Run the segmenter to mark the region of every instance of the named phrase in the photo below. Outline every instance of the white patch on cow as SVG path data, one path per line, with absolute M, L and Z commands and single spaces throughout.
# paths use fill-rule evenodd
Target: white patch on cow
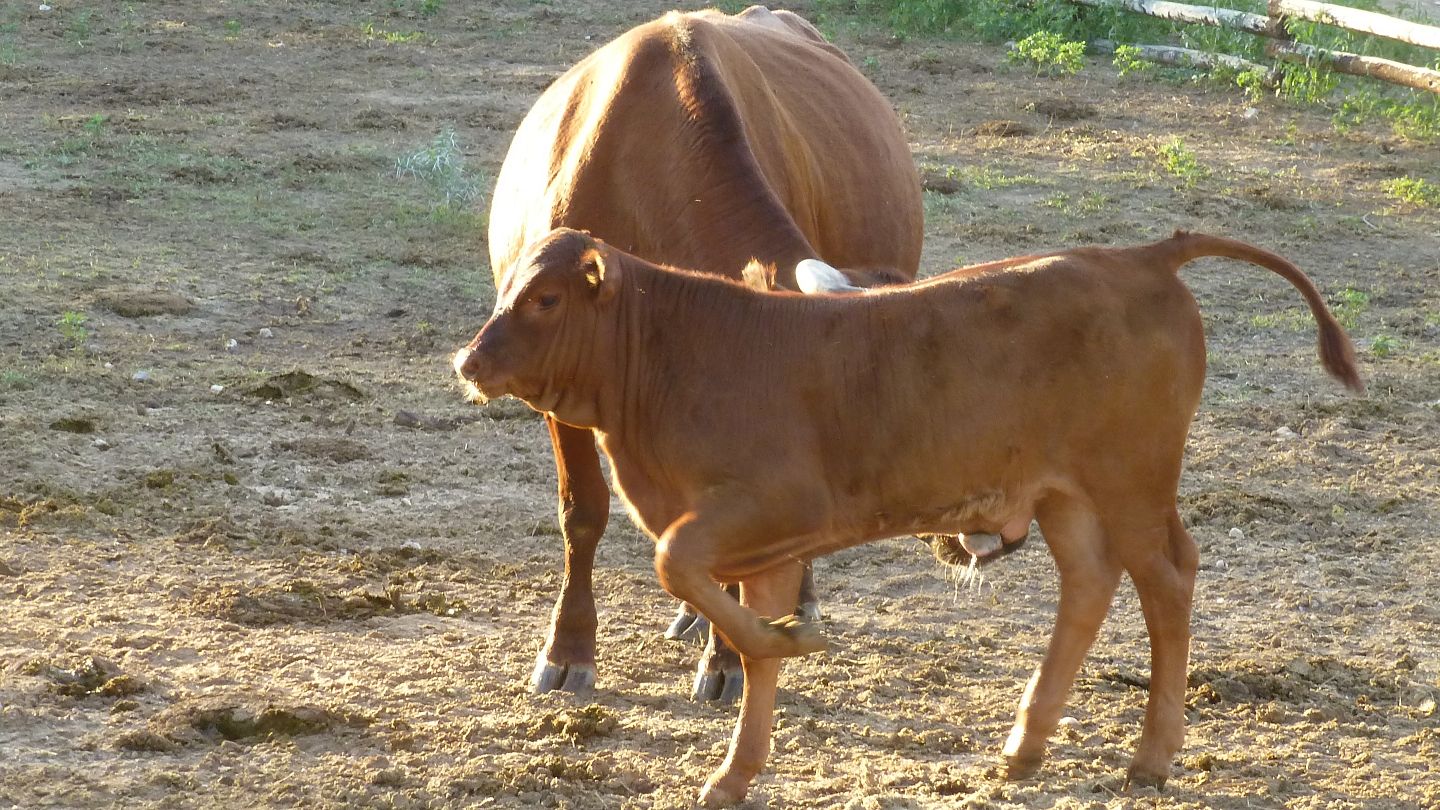
M 980 558 L 999 550 L 1003 544 L 1001 536 L 997 534 L 965 534 L 960 537 L 961 546 L 974 557 Z
M 861 292 L 863 288 L 855 286 L 838 270 L 824 262 L 814 259 L 805 259 L 798 263 L 795 270 L 797 286 L 804 294 Z

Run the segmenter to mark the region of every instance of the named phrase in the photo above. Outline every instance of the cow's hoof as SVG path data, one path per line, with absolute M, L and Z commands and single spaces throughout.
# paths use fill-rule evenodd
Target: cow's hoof
M 800 656 L 828 650 L 828 643 L 820 629 L 815 623 L 809 622 L 793 614 L 770 622 L 769 627 L 779 632 L 785 637 L 788 650 L 779 654 L 783 656 Z
M 1163 790 L 1169 775 L 1168 773 L 1156 773 L 1147 768 L 1132 765 L 1128 771 L 1123 790 L 1128 791 L 1135 788 L 1153 788 L 1158 791 Z
M 813 601 L 800 604 L 797 608 L 796 615 L 804 621 L 813 623 L 821 621 L 822 615 L 818 601 Z
M 703 659 L 696 673 L 692 690 L 692 699 L 697 702 L 715 702 L 725 705 L 732 704 L 743 694 L 744 677 L 742 668 L 738 665 L 714 669 L 707 668 Z
M 1007 756 L 1005 759 L 1006 765 L 1005 778 L 1010 781 L 1019 781 L 1031 778 L 1039 771 L 1043 762 L 1043 756 Z
M 708 619 L 694 611 L 687 605 L 682 605 L 677 616 L 665 632 L 664 637 L 670 640 L 700 640 L 705 638 L 708 632 L 709 624 Z
M 542 656 L 537 662 L 531 678 L 531 689 L 534 694 L 542 694 L 557 690 L 576 693 L 592 690 L 596 681 L 596 671 L 594 663 L 582 663 L 564 664 L 552 663 Z

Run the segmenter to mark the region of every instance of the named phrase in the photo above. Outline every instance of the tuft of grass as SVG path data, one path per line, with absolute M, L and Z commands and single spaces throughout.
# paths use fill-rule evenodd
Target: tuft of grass
M 1079 72 L 1084 66 L 1085 42 L 1065 40 L 1060 34 L 1049 31 L 1038 31 L 1013 44 L 1006 58 L 1013 62 L 1024 62 L 1034 65 L 1036 75 L 1072 75 Z
M 1402 177 L 1384 181 L 1381 185 L 1386 194 L 1395 200 L 1419 207 L 1440 207 L 1440 185 L 1432 183 L 1422 178 Z
M 1119 75 L 1123 77 L 1131 73 L 1141 73 L 1154 68 L 1155 64 L 1144 60 L 1139 57 L 1140 49 L 1131 45 L 1118 45 L 1115 50 L 1112 64 L 1118 69 Z
M 395 163 L 395 174 L 397 178 L 413 177 L 430 185 L 443 200 L 441 207 L 452 210 L 466 208 L 476 201 L 482 194 L 483 179 L 471 176 L 467 171 L 464 157 L 459 147 L 457 136 L 453 129 L 446 127 L 428 145 L 397 159 Z

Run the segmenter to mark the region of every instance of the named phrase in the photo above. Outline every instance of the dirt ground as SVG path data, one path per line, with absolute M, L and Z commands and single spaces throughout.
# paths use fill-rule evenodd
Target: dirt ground
M 529 695 L 526 681 L 559 581 L 550 450 L 540 420 L 514 401 L 473 409 L 452 385 L 447 356 L 484 321 L 493 298 L 484 247 L 484 194 L 468 210 L 445 205 L 442 187 L 394 168 L 449 128 L 468 163 L 452 181 L 487 194 L 513 129 L 545 84 L 602 42 L 668 8 L 653 1 L 65 3 L 0 7 L 0 753 L 0 807 L 685 807 L 726 747 L 734 711 L 687 699 L 696 648 L 662 640 L 672 607 L 653 577 L 650 545 L 617 510 L 599 556 L 600 685 L 592 695 Z M 889 36 L 839 19 L 825 26 L 899 109 L 928 183 L 925 271 L 1053 247 L 1152 240 L 1179 226 L 1240 237 L 1284 253 L 1313 275 L 1356 338 L 1370 393 L 1350 396 L 1318 369 L 1312 326 L 1292 288 L 1270 274 L 1230 262 L 1198 262 L 1185 272 L 1207 318 L 1211 372 L 1189 446 L 1180 507 L 1202 550 L 1188 708 L 1189 736 L 1167 791 L 1119 792 L 1143 713 L 1149 653 L 1134 591 L 1125 585 L 1077 684 L 1049 763 L 1033 781 L 1005 783 L 998 753 L 1025 679 L 1041 657 L 1055 610 L 1055 572 L 1041 541 L 990 568 L 981 587 L 963 587 L 913 539 L 872 544 L 819 562 L 831 652 L 786 664 L 773 756 L 749 807 L 1440 808 L 1440 543 L 1440 211 L 1387 195 L 1387 179 L 1440 180 L 1437 146 L 1408 142 L 1378 124 L 1338 133 L 1326 112 L 1161 77 L 1122 78 L 1100 59 L 1072 78 L 1037 78 L 994 47 Z

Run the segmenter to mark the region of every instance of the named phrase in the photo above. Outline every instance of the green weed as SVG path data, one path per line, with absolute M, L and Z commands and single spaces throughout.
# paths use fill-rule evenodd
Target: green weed
M 77 347 L 84 343 L 89 336 L 89 332 L 85 325 L 88 320 L 86 314 L 76 311 L 65 311 L 56 322 L 56 326 L 61 335 L 73 346 Z
M 1153 69 L 1155 65 L 1140 58 L 1140 49 L 1130 45 L 1119 45 L 1115 50 L 1114 57 L 1112 63 L 1118 70 L 1121 77 L 1125 76 L 1131 73 L 1138 73 Z
M 1181 181 L 1185 187 L 1192 187 L 1200 180 L 1209 175 L 1209 170 L 1200 163 L 1192 151 L 1185 146 L 1181 138 L 1175 136 L 1164 143 L 1157 149 L 1157 156 L 1164 170 Z
M 1059 34 L 1048 31 L 1039 31 L 1015 43 L 1007 54 L 1007 59 L 1014 62 L 1026 62 L 1034 65 L 1036 75 L 1071 75 L 1080 71 L 1084 66 L 1084 42 L 1064 40 Z
M 1421 178 L 1403 177 L 1384 181 L 1381 185 L 1384 191 L 1393 199 L 1420 207 L 1440 207 L 1440 186 Z
M 1395 337 L 1390 335 L 1382 334 L 1377 336 L 1371 341 L 1370 350 L 1372 354 L 1379 358 L 1384 358 L 1393 355 L 1400 347 L 1400 341 Z

